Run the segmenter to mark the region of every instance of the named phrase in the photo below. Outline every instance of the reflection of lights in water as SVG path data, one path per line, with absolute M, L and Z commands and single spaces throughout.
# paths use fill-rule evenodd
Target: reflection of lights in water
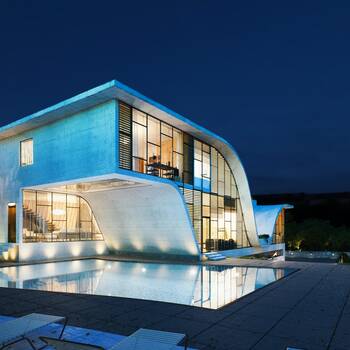
M 98 260 L 94 263 L 89 260 L 75 261 L 16 267 L 8 267 L 0 270 L 8 276 L 0 277 L 0 284 L 7 280 L 17 281 L 20 286 L 23 279 L 23 288 L 40 289 L 50 289 L 56 291 L 77 291 L 81 293 L 114 296 L 163 301 L 209 308 L 218 308 L 275 280 L 281 278 L 280 274 L 273 275 L 274 270 L 257 268 L 225 267 L 224 271 L 199 265 L 178 265 L 162 264 L 158 265 L 143 263 L 127 263 L 114 261 Z M 69 287 L 66 279 L 59 276 L 68 272 L 72 274 L 69 279 Z M 145 283 L 146 279 L 150 283 Z
M 189 270 L 189 275 L 191 276 L 195 276 L 197 273 L 198 269 L 194 267 Z

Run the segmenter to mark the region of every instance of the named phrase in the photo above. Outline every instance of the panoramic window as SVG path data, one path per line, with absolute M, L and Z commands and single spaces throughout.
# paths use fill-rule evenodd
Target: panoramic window
M 133 160 L 133 169 L 139 172 L 145 172 L 146 166 L 147 149 L 146 146 L 146 127 L 137 123 L 133 122 L 133 136 L 132 140 Z
M 176 128 L 145 113 L 120 102 L 120 110 L 119 141 L 120 149 L 119 160 L 122 168 L 165 178 L 176 181 L 183 193 L 196 236 L 202 251 L 221 250 L 245 247 L 249 246 L 240 203 L 239 195 L 234 177 L 228 164 L 222 155 L 213 147 Z M 129 146 L 130 140 L 132 144 L 132 151 Z M 132 162 L 128 162 L 129 156 Z
M 89 204 L 82 198 L 78 196 L 69 194 L 39 191 L 25 190 L 23 193 L 23 242 L 47 242 L 70 241 L 95 240 L 103 240 L 103 238 Z
M 20 164 L 21 166 L 25 166 L 32 165 L 33 163 L 33 139 L 26 139 L 28 140 L 21 141 L 20 144 Z

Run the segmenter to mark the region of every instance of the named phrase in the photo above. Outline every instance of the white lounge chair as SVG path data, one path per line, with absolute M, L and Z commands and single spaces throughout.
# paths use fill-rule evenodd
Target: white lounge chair
M 96 345 L 93 345 L 69 340 L 59 339 L 48 337 L 40 337 L 41 340 L 45 343 L 52 348 L 56 350 L 105 350 L 104 348 Z
M 31 340 L 27 337 L 28 333 L 35 331 L 50 324 L 55 323 L 63 322 L 63 327 L 60 333 L 59 338 L 61 338 L 65 329 L 67 322 L 66 317 L 49 315 L 33 313 L 22 317 L 11 320 L 1 323 L 0 330 L 0 350 L 8 346 L 16 343 L 21 341 L 25 341 L 29 343 L 32 349 L 37 350 Z
M 174 350 L 187 349 L 187 338 L 185 334 L 167 332 L 145 329 L 140 329 L 108 349 L 109 350 Z M 41 340 L 54 349 L 59 350 L 104 350 L 100 346 L 83 343 L 79 343 L 68 340 L 56 339 L 48 337 L 40 337 Z M 184 347 L 177 346 L 184 338 L 186 342 Z
M 187 337 L 185 334 L 168 332 L 155 330 L 145 329 L 141 328 L 132 334 L 121 341 L 108 350 L 143 350 L 147 349 L 158 350 L 167 350 L 174 349 L 181 341 L 185 339 L 185 349 L 187 349 Z

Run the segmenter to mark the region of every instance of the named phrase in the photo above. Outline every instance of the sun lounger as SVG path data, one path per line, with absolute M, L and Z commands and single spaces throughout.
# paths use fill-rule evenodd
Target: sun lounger
M 108 350 L 143 350 L 147 349 L 158 350 L 166 350 L 175 349 L 176 345 L 185 339 L 186 343 L 184 348 L 187 349 L 187 338 L 185 334 L 168 332 L 155 330 L 145 329 L 141 328 L 132 334 L 121 341 Z
M 59 338 L 61 338 L 67 323 L 67 319 L 65 317 L 33 313 L 25 316 L 1 323 L 0 332 L 0 350 L 8 346 L 16 343 L 21 341 L 25 341 L 30 344 L 32 349 L 37 350 L 32 342 L 27 336 L 31 332 L 35 331 L 50 324 L 55 323 L 64 322 L 62 330 L 60 333 Z
M 71 341 L 60 339 L 53 338 L 49 337 L 40 337 L 41 340 L 51 347 L 56 350 L 105 350 L 105 349 L 99 346 L 87 344 Z
M 187 338 L 185 334 L 176 333 L 153 330 L 145 329 L 140 329 L 108 349 L 109 350 L 172 350 L 187 349 Z M 56 350 L 104 350 L 100 346 L 59 339 L 48 337 L 40 337 L 41 340 Z M 185 338 L 186 343 L 184 348 L 177 345 Z

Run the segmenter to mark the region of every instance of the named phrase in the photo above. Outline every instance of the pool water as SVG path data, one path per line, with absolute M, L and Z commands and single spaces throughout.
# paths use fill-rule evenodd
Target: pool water
M 97 259 L 89 259 L 61 262 L 47 263 L 0 268 L 0 287 L 6 287 L 72 293 L 88 294 L 123 297 L 168 302 L 214 309 L 219 308 L 282 278 L 293 271 L 289 269 L 246 267 L 202 265 L 165 264 L 112 261 Z

